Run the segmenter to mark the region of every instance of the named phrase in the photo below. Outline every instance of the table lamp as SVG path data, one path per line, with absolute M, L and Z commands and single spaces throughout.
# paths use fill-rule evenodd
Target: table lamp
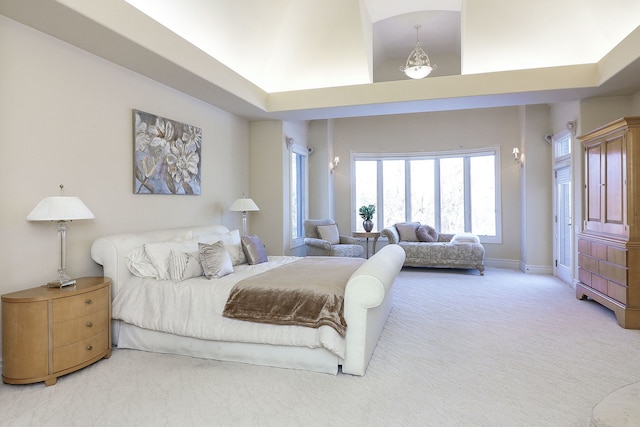
M 247 228 L 246 224 L 247 220 L 247 211 L 258 211 L 260 210 L 253 200 L 250 198 L 243 198 L 238 199 L 234 201 L 230 208 L 231 211 L 242 211 L 243 235 L 247 235 Z
M 58 231 L 60 238 L 60 266 L 58 270 L 58 277 L 52 281 L 48 283 L 48 287 L 62 287 L 75 284 L 75 280 L 71 279 L 66 270 L 66 233 L 67 223 L 73 220 L 90 219 L 96 218 L 90 210 L 78 197 L 72 196 L 63 196 L 63 185 L 60 185 L 60 196 L 43 198 L 37 205 L 27 216 L 27 221 L 52 221 L 58 225 Z

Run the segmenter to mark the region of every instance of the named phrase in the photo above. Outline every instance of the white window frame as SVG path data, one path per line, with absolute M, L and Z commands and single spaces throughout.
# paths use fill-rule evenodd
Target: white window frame
M 307 148 L 293 143 L 289 145 L 288 164 L 289 168 L 289 206 L 291 206 L 291 198 L 294 188 L 294 183 L 291 175 L 292 173 L 292 153 L 300 156 L 302 160 L 302 189 L 301 194 L 303 211 L 299 213 L 300 223 L 302 228 L 302 221 L 308 217 L 308 191 L 309 171 L 308 158 L 309 152 Z M 292 216 L 290 211 L 289 214 L 289 245 L 291 250 L 304 245 L 304 230 L 301 229 L 298 237 L 294 239 L 293 235 Z
M 495 210 L 496 236 L 479 235 L 481 242 L 485 243 L 502 244 L 501 197 L 501 151 L 499 146 L 491 146 L 483 148 L 430 152 L 384 153 L 351 153 L 350 159 L 351 165 L 351 206 L 352 210 L 351 225 L 355 231 L 358 218 L 358 210 L 356 206 L 355 178 L 355 161 L 360 160 L 413 160 L 468 156 L 484 154 L 491 154 L 495 156 Z M 377 181 L 378 204 L 382 204 L 382 180 Z M 464 182 L 466 195 L 470 194 L 469 189 L 470 183 L 469 174 L 465 172 Z M 406 213 L 411 212 L 411 204 L 410 197 L 405 197 Z M 382 212 L 377 208 L 376 213 L 376 221 L 382 225 Z M 439 186 L 436 190 L 436 208 L 439 212 Z M 465 221 L 470 216 L 470 212 L 465 208 Z M 378 176 L 380 176 L 382 163 L 378 162 Z M 465 207 L 469 204 L 469 198 L 465 196 Z M 439 224 L 434 224 L 435 229 L 439 229 Z M 410 185 L 407 185 L 405 191 L 409 191 Z M 465 159 L 466 164 L 469 159 Z

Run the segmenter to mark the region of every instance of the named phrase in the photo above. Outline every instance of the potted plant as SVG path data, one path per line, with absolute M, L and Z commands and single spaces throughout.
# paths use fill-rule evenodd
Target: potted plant
M 363 220 L 363 227 L 366 232 L 370 232 L 373 228 L 373 224 L 372 219 L 375 212 L 375 205 L 364 205 L 359 208 L 359 214 Z

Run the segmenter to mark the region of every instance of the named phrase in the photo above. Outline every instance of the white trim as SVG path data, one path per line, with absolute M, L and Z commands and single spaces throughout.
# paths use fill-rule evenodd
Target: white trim
M 577 259 L 575 253 L 575 233 L 573 225 L 570 228 L 569 245 L 570 243 L 570 254 L 569 277 L 562 273 L 558 274 L 557 261 L 559 257 L 558 249 L 559 243 L 558 210 L 558 184 L 557 171 L 568 167 L 569 171 L 569 178 L 568 182 L 570 187 L 569 202 L 570 200 L 570 214 L 571 224 L 575 224 L 576 216 L 575 195 L 576 189 L 573 177 L 574 171 L 574 166 L 572 162 L 574 139 L 575 122 L 569 122 L 572 126 L 555 134 L 551 137 L 552 161 L 552 225 L 553 240 L 552 249 L 552 275 L 558 277 L 562 280 L 572 280 Z M 556 157 L 556 145 L 559 141 L 568 139 L 569 154 Z
M 301 156 L 303 160 L 303 166 L 305 175 L 304 180 L 303 198 L 304 212 L 299 213 L 302 219 L 308 218 L 309 204 L 309 163 L 308 165 L 309 150 L 307 147 L 296 144 L 293 140 L 288 138 L 287 141 L 287 146 L 289 153 L 288 157 L 289 193 L 289 207 L 291 204 L 291 193 L 293 189 L 293 184 L 291 174 L 291 154 L 296 154 Z M 291 210 L 288 208 L 289 238 L 289 249 L 292 250 L 302 246 L 304 246 L 304 233 L 297 238 L 292 238 L 291 221 Z
M 551 275 L 553 274 L 553 270 L 551 265 L 530 265 L 520 262 L 520 270 L 527 274 L 544 274 Z
M 504 259 L 499 259 L 485 258 L 484 261 L 485 266 L 490 267 L 501 268 L 505 268 L 519 270 L 520 268 L 520 264 L 518 260 Z

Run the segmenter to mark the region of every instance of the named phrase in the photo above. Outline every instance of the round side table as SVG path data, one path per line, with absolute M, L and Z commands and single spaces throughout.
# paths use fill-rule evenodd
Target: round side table
M 356 238 L 365 238 L 366 240 L 365 251 L 366 249 L 366 258 L 369 259 L 369 239 L 372 238 L 373 240 L 372 255 L 375 254 L 377 241 L 380 236 L 381 232 L 352 232 L 352 236 Z

